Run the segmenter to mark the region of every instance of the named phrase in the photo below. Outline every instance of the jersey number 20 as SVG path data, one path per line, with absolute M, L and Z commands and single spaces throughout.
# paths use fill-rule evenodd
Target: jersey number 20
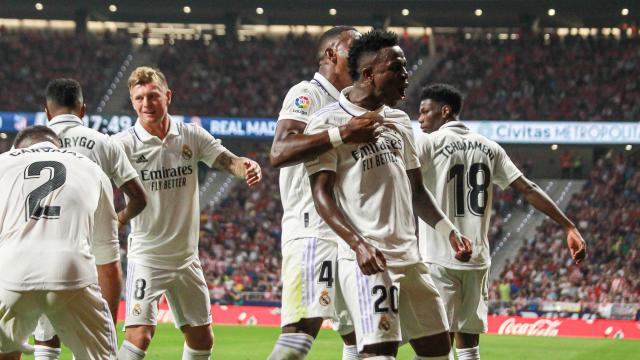
M 472 163 L 467 174 L 467 182 L 469 190 L 465 197 L 465 164 L 457 164 L 452 167 L 448 174 L 448 181 L 454 180 L 454 190 L 455 210 L 456 216 L 465 216 L 465 199 L 471 213 L 478 216 L 483 216 L 485 212 L 487 204 L 488 188 L 491 183 L 491 173 L 489 167 L 483 163 Z
M 41 178 L 45 169 L 48 170 L 49 178 L 47 181 L 29 193 L 25 202 L 26 212 L 25 217 L 27 222 L 30 219 L 38 220 L 43 217 L 49 219 L 60 217 L 60 206 L 46 205 L 42 206 L 41 201 L 52 192 L 62 186 L 66 180 L 66 168 L 62 163 L 55 161 L 41 161 L 32 163 L 26 167 L 24 175 L 25 179 Z

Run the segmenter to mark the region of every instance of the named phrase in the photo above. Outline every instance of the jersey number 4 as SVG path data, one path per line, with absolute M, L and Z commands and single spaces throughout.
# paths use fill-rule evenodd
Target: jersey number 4
M 491 173 L 489 167 L 483 163 L 472 163 L 467 174 L 467 183 L 469 190 L 465 193 L 465 165 L 461 164 L 454 165 L 450 170 L 448 174 L 448 182 L 454 179 L 454 189 L 455 211 L 456 216 L 465 216 L 465 200 L 471 213 L 478 216 L 484 216 L 487 204 L 488 188 L 491 183 Z
M 48 176 L 48 180 L 44 183 L 30 192 L 27 196 L 25 203 L 26 212 L 25 217 L 25 222 L 31 219 L 38 220 L 42 218 L 51 219 L 59 218 L 61 206 L 46 205 L 42 206 L 42 200 L 46 198 L 49 194 L 63 185 L 66 180 L 66 168 L 62 163 L 55 161 L 41 161 L 32 163 L 25 168 L 24 179 L 40 179 L 43 175 Z

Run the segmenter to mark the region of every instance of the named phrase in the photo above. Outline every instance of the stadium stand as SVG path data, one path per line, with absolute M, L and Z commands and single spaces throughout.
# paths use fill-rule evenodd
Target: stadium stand
M 492 311 L 498 313 L 545 312 L 545 303 L 559 302 L 581 304 L 576 310 L 567 312 L 606 315 L 601 312 L 611 311 L 610 306 L 614 303 L 640 303 L 640 264 L 637 243 L 640 236 L 640 228 L 638 222 L 640 218 L 640 161 L 627 159 L 622 154 L 611 152 L 598 160 L 582 190 L 572 198 L 565 213 L 574 220 L 590 246 L 588 261 L 580 266 L 574 265 L 564 243 L 565 232 L 553 222 L 547 220 L 538 229 L 534 238 L 527 239 L 515 258 L 502 269 L 500 277 L 491 284 L 490 295 L 493 304 Z

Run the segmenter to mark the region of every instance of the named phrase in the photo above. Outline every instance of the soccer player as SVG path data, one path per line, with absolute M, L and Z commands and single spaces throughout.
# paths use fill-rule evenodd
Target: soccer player
M 423 132 L 429 133 L 416 139 L 418 153 L 422 167 L 424 184 L 435 196 L 437 203 L 463 233 L 475 235 L 472 242 L 474 253 L 468 264 L 455 261 L 453 252 L 441 243 L 441 236 L 420 222 L 420 244 L 435 244 L 428 248 L 422 245 L 421 253 L 428 266 L 444 302 L 452 334 L 455 333 L 456 352 L 460 360 L 480 359 L 479 344 L 479 334 L 487 331 L 488 291 L 488 280 L 490 265 L 490 249 L 487 235 L 491 216 L 493 184 L 505 188 L 509 186 L 522 194 L 526 200 L 536 208 L 549 216 L 567 230 L 567 244 L 576 263 L 582 261 L 586 254 L 586 244 L 575 226 L 546 194 L 534 183 L 522 175 L 502 148 L 496 143 L 478 134 L 473 133 L 458 119 L 463 104 L 462 95 L 456 88 L 445 84 L 435 84 L 422 89 L 419 121 Z
M 356 83 L 342 91 L 338 102 L 328 106 L 312 116 L 306 132 L 311 133 L 323 132 L 345 123 L 352 117 L 373 112 L 380 118 L 385 129 L 373 142 L 354 144 L 346 144 L 326 152 L 305 164 L 309 174 L 314 201 L 319 214 L 340 238 L 338 254 L 339 280 L 341 288 L 350 290 L 343 293 L 354 324 L 360 356 L 378 359 L 395 359 L 401 336 L 401 328 L 417 354 L 416 359 L 446 359 L 451 347 L 443 304 L 425 266 L 420 260 L 415 232 L 414 212 L 437 230 L 455 250 L 459 259 L 466 262 L 472 253 L 468 242 L 434 204 L 422 183 L 410 120 L 404 112 L 391 108 L 405 96 L 408 77 L 404 55 L 395 33 L 375 30 L 354 41 L 349 53 L 349 71 Z
M 292 87 L 286 95 L 279 116 L 270 156 L 272 166 L 280 168 L 280 191 L 284 212 L 282 220 L 282 278 L 283 286 L 281 320 L 282 332 L 269 359 L 301 359 L 305 357 L 322 324 L 323 319 L 337 317 L 338 331 L 344 339 L 343 360 L 357 358 L 352 322 L 344 313 L 335 314 L 342 309 L 334 305 L 342 300 L 335 279 L 336 274 L 337 244 L 333 235 L 325 235 L 331 232 L 318 216 L 314 208 L 308 178 L 302 161 L 313 158 L 343 143 L 369 142 L 373 139 L 377 123 L 367 115 L 353 119 L 330 133 L 326 131 L 312 135 L 304 134 L 310 116 L 326 105 L 337 101 L 342 89 L 352 84 L 347 65 L 348 52 L 353 40 L 360 37 L 360 33 L 350 26 L 336 26 L 325 32 L 318 40 L 317 57 L 319 68 L 311 81 L 304 81 Z
M 50 128 L 59 136 L 62 147 L 79 153 L 89 158 L 98 164 L 102 169 L 126 195 L 128 199 L 126 208 L 118 213 L 118 223 L 121 227 L 143 210 L 146 205 L 145 193 L 138 178 L 138 174 L 129 162 L 122 148 L 114 142 L 106 135 L 84 126 L 82 119 L 86 111 L 81 86 L 76 80 L 60 78 L 50 81 L 45 90 L 46 104 L 45 108 Z M 34 355 L 36 360 L 55 360 L 59 358 L 60 350 L 60 342 L 48 320 L 42 315 L 35 332 L 35 350 Z M 103 293 L 104 297 L 112 304 L 118 305 L 122 288 L 112 288 L 110 293 Z M 117 307 L 110 309 L 116 323 Z M 123 274 L 119 273 L 112 276 L 121 278 Z
M 58 148 L 59 139 L 51 129 L 43 126 L 34 126 L 19 133 L 14 141 L 15 149 L 0 155 L 0 182 L 6 190 L 0 193 L 0 202 L 4 205 L 0 210 L 0 359 L 19 359 L 23 345 L 35 328 L 40 316 L 46 314 L 61 338 L 78 359 L 115 359 L 117 348 L 115 326 L 109 308 L 117 308 L 118 297 L 103 298 L 101 291 L 108 294 L 121 288 L 117 219 L 113 204 L 113 195 L 110 181 L 98 166 L 89 159 L 73 151 Z
M 129 159 L 139 175 L 147 194 L 147 206 L 140 215 L 131 220 L 132 228 L 129 240 L 126 288 L 126 300 L 125 339 L 118 353 L 118 359 L 144 359 L 154 333 L 157 320 L 158 304 L 163 294 L 166 295 L 176 326 L 183 332 L 185 339 L 182 359 L 209 359 L 213 342 L 211 322 L 209 294 L 198 256 L 199 216 L 199 200 L 197 176 L 197 163 L 202 161 L 209 166 L 213 165 L 245 180 L 250 187 L 261 181 L 261 170 L 257 163 L 249 159 L 235 156 L 208 132 L 193 124 L 186 124 L 174 121 L 168 113 L 172 93 L 162 72 L 149 67 L 139 67 L 132 72 L 128 81 L 132 105 L 138 116 L 135 126 L 113 137 L 122 144 Z

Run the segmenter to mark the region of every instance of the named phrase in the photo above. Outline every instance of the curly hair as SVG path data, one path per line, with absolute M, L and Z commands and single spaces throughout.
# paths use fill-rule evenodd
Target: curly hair
M 453 86 L 448 84 L 442 84 L 438 83 L 427 86 L 423 88 L 420 97 L 420 102 L 429 99 L 444 104 L 449 105 L 455 115 L 459 114 L 463 104 L 463 96 L 462 92 Z
M 359 62 L 363 55 L 370 53 L 375 53 L 381 49 L 398 45 L 398 37 L 396 33 L 388 31 L 378 30 L 372 30 L 353 42 L 349 52 L 348 61 L 348 65 L 349 73 L 353 80 L 356 81 L 360 78 L 359 69 Z

